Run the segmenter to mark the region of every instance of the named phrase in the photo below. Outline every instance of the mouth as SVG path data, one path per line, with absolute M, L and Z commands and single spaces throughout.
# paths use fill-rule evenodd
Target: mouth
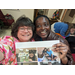
M 21 35 L 24 36 L 30 36 L 28 35 Z
M 46 30 L 45 30 L 41 32 L 41 35 L 46 35 Z

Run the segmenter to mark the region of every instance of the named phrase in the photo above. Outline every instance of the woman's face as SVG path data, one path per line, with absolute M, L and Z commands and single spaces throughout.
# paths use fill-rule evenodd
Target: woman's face
M 71 28 L 70 31 L 71 35 L 72 34 L 75 32 L 75 28 Z
M 33 32 L 31 27 L 27 26 L 21 26 L 23 27 L 19 27 L 18 31 L 17 36 L 20 42 L 26 42 L 30 41 L 31 37 L 33 36 Z
M 30 53 L 29 56 L 30 57 L 32 58 L 34 55 L 33 53 Z
M 50 25 L 48 20 L 44 17 L 41 17 L 37 19 L 36 22 L 36 34 L 37 34 L 43 39 L 45 39 L 48 35 L 50 32 Z

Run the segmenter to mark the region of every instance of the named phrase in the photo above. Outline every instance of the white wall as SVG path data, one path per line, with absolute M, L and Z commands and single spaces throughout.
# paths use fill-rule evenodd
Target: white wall
M 17 19 L 18 18 L 23 15 L 26 15 L 24 16 L 29 17 L 33 22 L 34 14 L 34 9 L 21 9 L 17 10 L 5 9 L 1 9 L 4 15 L 8 13 L 9 14 L 11 14 L 14 18 L 15 22 Z
M 57 9 L 49 9 L 47 17 L 48 16 L 50 18 L 52 18 L 53 14 L 56 10 L 59 10 Z

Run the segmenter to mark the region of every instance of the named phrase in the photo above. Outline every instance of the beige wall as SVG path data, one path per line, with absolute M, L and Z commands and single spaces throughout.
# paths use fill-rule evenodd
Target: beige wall
M 71 10 L 68 10 L 63 20 L 64 21 L 71 23 L 74 22 L 75 24 L 74 20 L 75 21 L 74 17 L 75 19 L 75 16 L 71 17 L 69 15 Z
M 75 23 L 75 14 L 72 22 L 73 23 Z
M 57 9 L 49 9 L 47 17 L 48 16 L 50 18 L 52 18 L 53 14 L 56 10 L 59 10 Z
M 75 23 L 75 15 L 72 17 L 69 16 L 69 15 L 71 11 L 71 9 L 69 9 L 66 14 L 63 20 L 63 22 L 66 21 L 66 22 Z M 64 10 L 63 9 L 63 11 L 64 11 Z M 62 16 L 62 15 L 61 14 L 61 16 Z
M 21 9 L 17 10 L 5 9 L 1 9 L 4 15 L 8 13 L 9 14 L 11 14 L 14 18 L 15 22 L 17 19 L 17 18 L 23 15 L 26 15 L 24 16 L 29 17 L 33 22 L 34 14 L 34 9 Z

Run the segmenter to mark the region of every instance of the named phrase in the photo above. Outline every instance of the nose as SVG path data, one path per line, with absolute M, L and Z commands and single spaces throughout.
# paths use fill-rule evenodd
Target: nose
M 24 32 L 28 32 L 28 29 L 24 29 Z
M 44 26 L 41 26 L 41 29 L 44 30 L 45 29 Z

